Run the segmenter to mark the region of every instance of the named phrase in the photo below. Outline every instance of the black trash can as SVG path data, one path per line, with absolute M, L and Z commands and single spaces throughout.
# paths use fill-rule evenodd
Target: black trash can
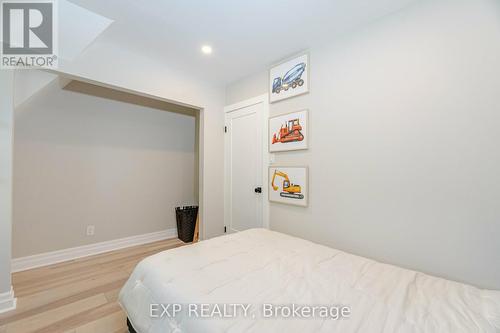
M 178 234 L 178 238 L 184 242 L 192 242 L 194 237 L 196 222 L 198 211 L 198 206 L 185 206 L 181 207 L 175 207 Z

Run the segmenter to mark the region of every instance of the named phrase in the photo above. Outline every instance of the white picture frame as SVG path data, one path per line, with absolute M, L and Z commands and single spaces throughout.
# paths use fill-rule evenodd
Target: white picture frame
M 305 109 L 275 116 L 269 118 L 268 131 L 269 129 L 268 138 L 268 145 L 270 153 L 286 151 L 303 150 L 308 149 L 309 135 L 308 125 L 309 115 L 309 111 Z
M 308 167 L 302 166 L 270 166 L 269 171 L 268 198 L 270 202 L 273 202 L 298 206 L 307 207 L 309 199 L 308 194 Z
M 309 55 L 307 52 L 273 66 L 269 71 L 269 88 L 268 92 L 269 98 L 269 102 L 272 103 L 296 96 L 308 93 L 309 91 Z

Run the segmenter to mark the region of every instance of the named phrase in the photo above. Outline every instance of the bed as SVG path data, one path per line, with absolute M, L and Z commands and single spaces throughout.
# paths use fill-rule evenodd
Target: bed
M 145 259 L 138 264 L 119 296 L 120 304 L 126 312 L 132 326 L 138 333 L 195 332 L 403 332 L 500 332 L 500 292 L 486 290 L 381 263 L 266 229 L 253 229 L 215 238 L 191 245 L 162 252 Z M 304 309 L 315 307 L 335 309 L 327 314 L 315 312 L 314 316 L 290 315 L 282 310 L 293 307 Z M 207 317 L 190 310 L 203 308 L 207 306 L 214 311 Z M 235 311 L 237 304 L 248 307 L 247 311 Z M 228 307 L 221 316 L 223 305 Z M 347 309 L 341 316 L 333 316 Z M 179 312 L 172 311 L 174 304 Z

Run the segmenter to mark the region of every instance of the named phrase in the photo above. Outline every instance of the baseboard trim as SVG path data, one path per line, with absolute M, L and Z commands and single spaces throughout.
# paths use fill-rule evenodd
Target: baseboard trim
M 24 257 L 12 259 L 12 272 L 17 272 L 45 266 L 84 257 L 121 249 L 129 247 L 177 237 L 177 228 L 146 234 L 124 238 L 87 245 L 50 252 Z
M 17 300 L 14 296 L 14 291 L 12 287 L 11 288 L 10 292 L 0 293 L 0 313 L 11 311 L 16 309 L 17 301 Z

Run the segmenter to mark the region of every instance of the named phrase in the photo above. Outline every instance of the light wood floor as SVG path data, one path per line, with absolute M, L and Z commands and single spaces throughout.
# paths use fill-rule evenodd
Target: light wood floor
M 117 302 L 118 293 L 134 268 L 140 260 L 155 253 L 184 245 L 179 239 L 172 239 L 116 251 L 13 274 L 13 285 L 17 301 L 17 309 L 11 312 L 0 315 L 0 333 L 27 333 L 31 332 L 44 333 L 109 333 L 128 332 L 126 325 L 126 316 Z

